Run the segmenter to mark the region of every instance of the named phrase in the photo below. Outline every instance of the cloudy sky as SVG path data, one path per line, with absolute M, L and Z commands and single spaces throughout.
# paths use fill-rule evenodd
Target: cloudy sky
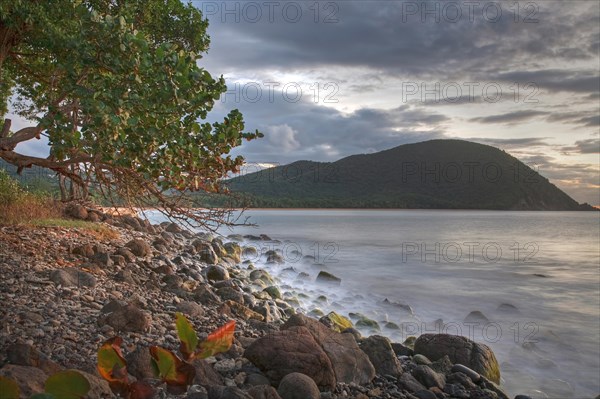
M 259 129 L 265 133 L 265 139 L 245 144 L 239 151 L 250 162 L 285 163 L 300 159 L 331 161 L 352 154 L 378 151 L 402 144 L 436 138 L 461 138 L 497 146 L 525 161 L 580 202 L 600 204 L 599 150 L 600 146 L 600 4 L 595 1 L 555 1 L 511 2 L 461 1 L 248 1 L 195 1 L 210 21 L 211 47 L 202 64 L 212 73 L 225 75 L 229 90 L 215 109 L 215 116 L 235 107 L 243 111 L 248 129 Z
M 460 138 L 497 146 L 523 160 L 580 202 L 600 205 L 600 3 L 596 1 L 513 1 L 506 2 L 468 1 L 257 1 L 192 1 L 210 21 L 211 48 L 200 64 L 214 75 L 225 75 L 229 90 L 208 117 L 215 120 L 234 107 L 243 112 L 248 130 L 260 129 L 266 138 L 245 144 L 235 152 L 244 155 L 249 163 L 282 164 L 301 159 L 332 161 L 351 154 L 376 152 L 403 144 L 435 138 Z

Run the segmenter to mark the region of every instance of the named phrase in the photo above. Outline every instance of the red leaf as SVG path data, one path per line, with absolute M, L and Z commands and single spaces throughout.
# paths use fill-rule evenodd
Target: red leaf
M 203 359 L 214 355 L 218 353 L 225 352 L 232 346 L 235 329 L 235 321 L 231 321 L 226 324 L 209 335 L 205 341 L 200 344 L 200 349 L 197 353 L 196 357 Z
M 154 346 L 149 348 L 152 357 L 155 374 L 168 385 L 169 392 L 174 393 L 185 393 L 187 390 L 187 386 L 191 384 L 195 376 L 195 370 L 193 366 L 182 361 L 179 357 L 169 350 L 160 347 Z

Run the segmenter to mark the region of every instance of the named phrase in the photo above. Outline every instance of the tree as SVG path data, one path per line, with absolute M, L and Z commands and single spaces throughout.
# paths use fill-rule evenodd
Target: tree
M 216 79 L 198 65 L 202 53 L 208 50 L 207 21 L 198 9 L 175 0 L 0 0 L 0 115 L 4 119 L 9 103 L 14 112 L 33 122 L 31 126 L 12 132 L 10 119 L 5 119 L 0 134 L 0 157 L 21 169 L 35 165 L 48 168 L 74 182 L 85 196 L 89 187 L 109 198 L 119 198 L 131 206 L 157 205 L 171 215 L 187 218 L 205 224 L 208 217 L 183 206 L 186 192 L 202 190 L 209 192 L 219 191 L 219 180 L 242 165 L 244 158 L 228 156 L 231 149 L 243 141 L 263 136 L 258 132 L 244 132 L 243 116 L 233 109 L 223 121 L 212 123 L 205 121 L 215 102 L 226 89 L 223 77 Z M 28 156 L 18 152 L 18 144 L 42 137 L 48 137 L 51 152 L 47 158 Z M 217 221 L 221 214 L 212 214 Z

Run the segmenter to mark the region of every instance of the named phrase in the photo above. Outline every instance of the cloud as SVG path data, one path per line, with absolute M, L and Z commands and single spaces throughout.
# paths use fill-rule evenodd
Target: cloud
M 596 154 L 600 153 L 600 139 L 589 139 L 585 140 L 579 140 L 575 142 L 573 146 L 568 146 L 562 147 L 563 154 L 570 155 L 573 153 L 586 154 Z
M 295 136 L 297 132 L 288 125 L 284 124 L 282 125 L 270 125 L 265 128 L 265 137 L 268 144 L 277 150 L 286 153 L 296 150 L 300 147 L 300 143 L 296 140 Z
M 494 115 L 483 117 L 472 118 L 468 121 L 480 123 L 492 123 L 509 124 L 509 125 L 530 120 L 538 117 L 543 116 L 549 113 L 544 111 L 526 110 L 522 110 L 503 114 Z

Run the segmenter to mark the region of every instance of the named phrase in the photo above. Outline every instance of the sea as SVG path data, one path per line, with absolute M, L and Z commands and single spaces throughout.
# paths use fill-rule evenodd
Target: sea
M 355 320 L 359 317 L 366 317 L 377 322 L 379 329 L 362 328 L 363 335 L 380 334 L 400 343 L 409 337 L 427 333 L 442 333 L 462 335 L 489 346 L 495 354 L 501 367 L 501 386 L 512 396 L 525 393 L 533 398 L 595 398 L 600 392 L 600 212 L 562 212 L 451 210 L 362 210 L 266 209 L 245 211 L 239 220 L 253 225 L 219 228 L 219 234 L 268 235 L 268 240 L 245 240 L 241 245 L 256 247 L 257 253 L 246 251 L 244 258 L 258 268 L 264 268 L 279 279 L 284 295 L 299 299 L 302 311 L 318 316 L 334 311 Z M 324 285 L 315 281 L 320 271 L 325 271 L 341 279 L 339 286 Z M 266 263 L 265 251 L 276 250 L 286 261 L 282 264 Z

